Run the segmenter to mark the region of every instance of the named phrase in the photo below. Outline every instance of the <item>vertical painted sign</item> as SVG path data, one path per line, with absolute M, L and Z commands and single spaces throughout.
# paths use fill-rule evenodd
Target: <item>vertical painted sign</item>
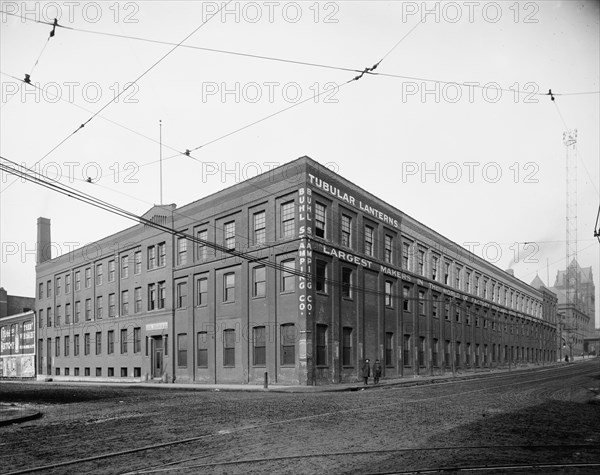
M 301 379 L 306 374 L 307 360 L 310 356 L 312 351 L 311 339 L 308 337 L 310 329 L 309 326 L 312 319 L 313 304 L 312 289 L 312 250 L 310 238 L 312 235 L 313 227 L 312 190 L 309 188 L 299 188 L 299 206 L 298 210 L 299 222 L 299 247 L 298 251 L 299 261 L 299 270 L 302 274 L 299 278 L 299 284 L 298 303 L 300 335 L 299 346 L 299 358 Z

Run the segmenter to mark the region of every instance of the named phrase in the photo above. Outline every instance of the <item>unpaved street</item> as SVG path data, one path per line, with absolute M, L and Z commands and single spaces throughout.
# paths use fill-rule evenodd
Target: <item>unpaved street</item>
M 0 401 L 36 404 L 44 411 L 43 419 L 0 428 L 0 473 L 43 467 L 42 473 L 258 473 L 391 473 L 428 469 L 501 466 L 495 474 L 513 470 L 507 466 L 545 464 L 539 468 L 525 467 L 521 473 L 597 473 L 600 462 L 600 405 L 589 403 L 600 386 L 600 366 L 597 359 L 572 365 L 492 375 L 483 379 L 407 387 L 385 385 L 363 391 L 294 393 L 205 391 L 105 386 L 1 383 Z

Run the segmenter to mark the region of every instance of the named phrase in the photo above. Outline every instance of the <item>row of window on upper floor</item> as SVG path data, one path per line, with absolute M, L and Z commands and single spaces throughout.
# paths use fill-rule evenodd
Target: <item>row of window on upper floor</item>
M 535 316 L 541 315 L 541 302 L 500 283 L 457 262 L 452 261 L 416 242 L 401 239 L 401 267 L 422 276 L 471 294 Z M 295 200 L 290 200 L 280 204 L 280 234 L 282 238 L 294 237 L 296 232 L 296 211 Z M 314 207 L 314 235 L 320 238 L 327 238 L 328 217 L 327 205 L 315 200 Z M 262 209 L 252 214 L 252 241 L 255 246 L 266 243 L 266 211 Z M 166 242 L 147 246 L 147 270 L 166 266 Z M 353 217 L 347 214 L 340 213 L 340 245 L 351 248 L 355 248 Z M 212 247 L 208 241 L 208 227 L 195 229 L 196 261 L 208 259 Z M 365 224 L 363 236 L 363 254 L 375 257 L 377 228 L 373 225 Z M 383 236 L 383 262 L 396 265 L 396 237 L 386 231 Z M 236 220 L 223 223 L 223 246 L 227 249 L 236 249 Z M 184 237 L 177 237 L 176 265 L 186 265 L 188 261 L 188 239 Z M 120 257 L 121 268 L 120 273 L 121 279 L 129 276 L 130 256 L 125 254 Z M 142 272 L 142 250 L 133 251 L 134 275 Z M 95 267 L 95 285 L 102 285 L 104 280 L 104 270 L 103 263 L 97 263 Z M 116 260 L 108 261 L 108 282 L 114 282 L 116 275 Z M 84 271 L 84 283 L 86 289 L 92 286 L 92 267 L 87 267 Z M 77 270 L 75 274 L 75 290 L 81 290 L 81 271 Z M 70 274 L 65 274 L 65 293 L 70 293 L 71 279 Z M 56 279 L 56 296 L 61 294 L 62 279 L 59 275 Z M 43 298 L 44 290 L 43 282 L 39 282 L 38 298 Z M 52 281 L 48 280 L 46 284 L 46 295 L 50 298 Z

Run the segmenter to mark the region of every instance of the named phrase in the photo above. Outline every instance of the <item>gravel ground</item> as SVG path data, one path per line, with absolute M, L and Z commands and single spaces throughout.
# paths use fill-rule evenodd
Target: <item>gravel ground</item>
M 42 419 L 0 428 L 0 474 L 97 456 L 114 455 L 90 461 L 44 469 L 42 473 L 125 473 L 130 471 L 159 473 L 395 473 L 430 468 L 523 464 L 600 464 L 600 405 L 590 403 L 600 389 L 600 366 L 597 360 L 533 372 L 496 375 L 479 380 L 411 387 L 387 386 L 352 392 L 278 393 L 270 392 L 214 392 L 158 388 L 130 388 L 113 386 L 12 383 L 0 384 L 0 402 L 22 404 L 38 408 L 45 414 Z M 599 467 L 526 467 L 521 473 L 598 473 Z M 114 453 L 141 448 L 145 450 L 119 455 Z M 170 446 L 146 448 L 170 442 Z M 505 473 L 510 469 L 504 468 L 492 473 Z

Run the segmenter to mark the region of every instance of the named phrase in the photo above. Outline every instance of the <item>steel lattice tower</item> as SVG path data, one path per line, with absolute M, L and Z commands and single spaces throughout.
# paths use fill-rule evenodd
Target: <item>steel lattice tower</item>
M 563 132 L 563 141 L 566 148 L 566 268 L 565 272 L 566 304 L 575 308 L 577 307 L 578 278 L 577 263 L 577 129 Z M 566 322 L 568 327 L 573 327 L 573 322 Z

